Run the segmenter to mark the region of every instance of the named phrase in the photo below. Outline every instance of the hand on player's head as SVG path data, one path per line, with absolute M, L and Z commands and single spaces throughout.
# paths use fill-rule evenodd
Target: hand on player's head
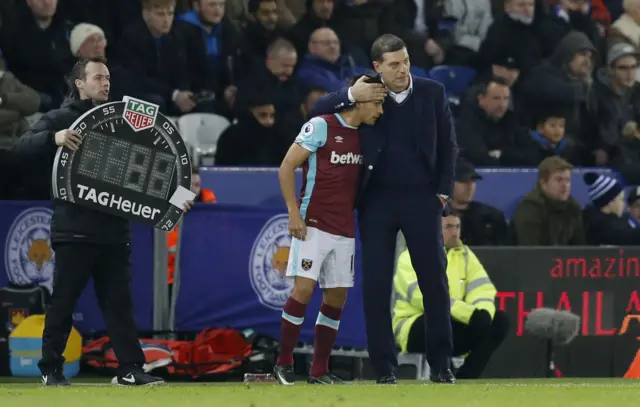
M 387 95 L 387 88 L 381 83 L 368 83 L 369 77 L 365 75 L 359 78 L 351 88 L 352 95 L 356 102 L 364 103 L 369 102 L 375 102 L 384 101 L 384 99 Z

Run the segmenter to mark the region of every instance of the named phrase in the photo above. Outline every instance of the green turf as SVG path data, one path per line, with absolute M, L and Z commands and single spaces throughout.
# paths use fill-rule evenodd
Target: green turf
M 124 388 L 102 385 L 108 379 L 92 379 L 73 382 L 76 386 L 67 388 L 45 388 L 33 383 L 23 382 L 0 383 L 0 406 L 15 407 L 77 407 L 118 407 L 122 406 L 151 407 L 177 406 L 268 407 L 397 407 L 481 407 L 567 407 L 580 406 L 617 407 L 638 406 L 640 402 L 640 381 L 616 379 L 497 380 L 462 381 L 456 386 L 426 384 L 414 381 L 403 381 L 399 386 L 381 386 L 366 382 L 343 386 L 312 386 L 300 383 L 290 387 L 262 383 L 247 385 L 239 383 L 207 384 L 193 384 L 183 383 L 143 388 Z

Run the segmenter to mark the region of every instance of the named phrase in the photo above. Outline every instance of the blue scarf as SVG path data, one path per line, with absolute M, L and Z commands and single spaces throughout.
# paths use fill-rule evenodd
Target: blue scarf
M 531 136 L 533 140 L 543 147 L 549 149 L 553 150 L 557 154 L 559 154 L 566 148 L 567 142 L 566 138 L 564 138 L 554 147 L 550 141 L 545 138 L 537 131 L 531 131 Z

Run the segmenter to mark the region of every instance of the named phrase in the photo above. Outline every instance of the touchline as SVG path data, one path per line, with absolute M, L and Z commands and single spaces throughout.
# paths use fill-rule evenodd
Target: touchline
M 79 190 L 79 198 L 96 203 L 103 206 L 116 209 L 123 212 L 128 213 L 145 218 L 154 220 L 157 215 L 162 212 L 158 209 L 153 208 L 136 203 L 118 196 L 112 195 L 107 192 L 97 192 L 96 189 L 84 185 L 78 184 L 77 186 Z

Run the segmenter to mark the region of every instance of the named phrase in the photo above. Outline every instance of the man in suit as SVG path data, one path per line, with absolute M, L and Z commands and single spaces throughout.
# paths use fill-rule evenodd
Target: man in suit
M 374 126 L 360 126 L 361 141 L 364 165 L 357 205 L 363 254 L 363 295 L 369 355 L 377 375 L 377 382 L 383 384 L 396 383 L 397 354 L 391 322 L 390 298 L 392 286 L 396 240 L 399 229 L 403 232 L 418 280 L 418 285 L 424 297 L 427 357 L 432 373 L 430 379 L 437 383 L 456 383 L 449 366 L 453 347 L 450 317 L 450 302 L 446 272 L 446 256 L 443 244 L 441 217 L 453 188 L 455 167 L 458 150 L 451 113 L 443 86 L 437 82 L 411 76 L 409 56 L 404 42 L 394 35 L 384 34 L 374 42 L 371 52 L 373 65 L 385 85 L 365 83 L 363 77 L 353 86 L 330 94 L 319 99 L 312 110 L 312 115 L 329 114 L 347 108 L 357 102 L 363 102 L 377 98 L 384 99 L 383 114 Z

